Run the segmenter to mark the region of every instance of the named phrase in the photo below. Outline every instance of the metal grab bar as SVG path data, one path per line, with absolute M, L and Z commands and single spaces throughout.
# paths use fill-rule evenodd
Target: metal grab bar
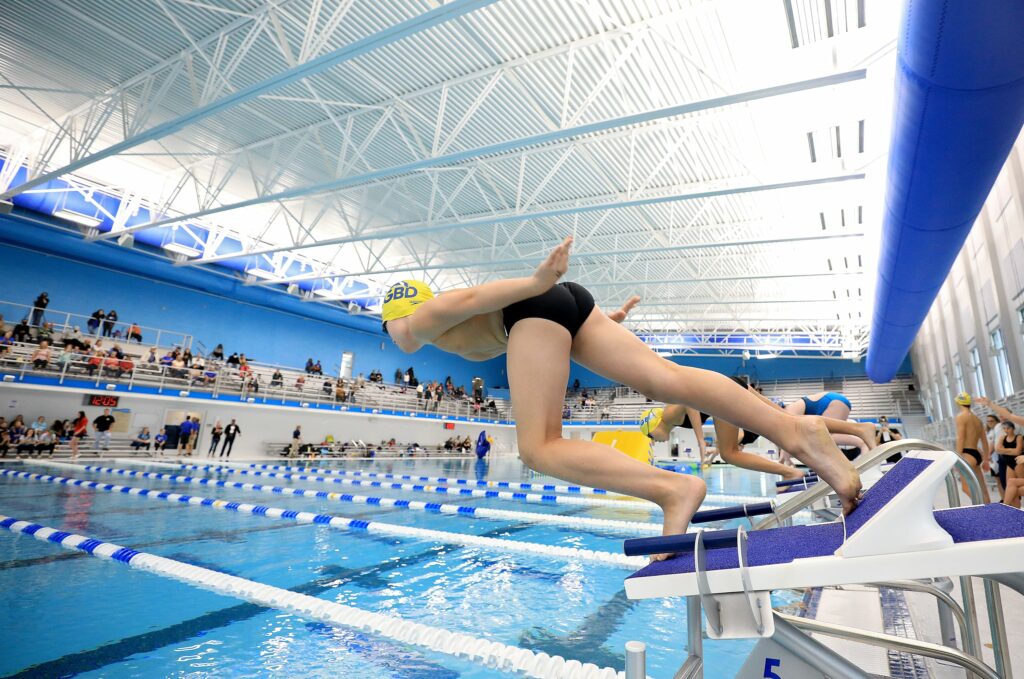
M 895 581 L 865 583 L 868 587 L 884 588 L 923 593 L 932 595 L 951 612 L 959 627 L 962 642 L 965 647 L 963 650 L 973 656 L 980 659 L 980 652 L 978 648 L 969 647 L 973 641 L 968 633 L 968 624 L 964 610 L 949 593 L 934 585 L 916 580 L 899 580 Z
M 953 663 L 986 679 L 1006 679 L 974 657 L 955 649 L 950 649 L 942 645 L 878 633 L 784 614 L 776 611 L 775 615 L 797 628 L 813 632 L 860 642 L 888 649 L 894 649 Z
M 824 481 L 820 481 L 812 487 L 799 493 L 778 508 L 774 515 L 767 517 L 755 525 L 754 530 L 777 527 L 784 521 L 831 493 L 832 489 Z M 912 450 L 945 450 L 945 448 L 929 442 L 917 439 L 903 439 L 879 445 L 855 461 L 854 466 L 858 472 L 876 466 L 886 459 L 897 453 Z

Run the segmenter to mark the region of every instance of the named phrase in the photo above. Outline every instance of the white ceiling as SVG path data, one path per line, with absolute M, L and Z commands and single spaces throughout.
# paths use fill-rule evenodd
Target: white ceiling
M 282 271 L 297 258 L 313 262 L 330 286 L 347 274 L 386 285 L 400 278 L 425 278 L 441 289 L 528 273 L 550 248 L 571 232 L 577 237 L 570 278 L 590 287 L 602 306 L 614 306 L 633 293 L 645 298 L 629 324 L 639 332 L 760 332 L 833 334 L 842 337 L 845 351 L 863 349 L 873 286 L 891 98 L 898 4 L 875 0 L 555 0 L 505 0 L 488 4 L 371 49 L 312 75 L 256 94 L 212 113 L 203 108 L 312 60 L 380 36 L 439 7 L 427 0 L 7 0 L 0 28 L 0 145 L 6 156 L 28 163 L 33 176 L 65 174 L 131 196 L 164 213 L 180 216 L 241 240 L 264 257 L 263 271 Z M 146 132 L 175 119 L 188 124 L 153 139 Z M 94 155 L 127 139 L 136 141 L 120 153 Z M 211 264 L 213 247 L 194 261 Z M 458 11 L 463 0 L 442 6 Z

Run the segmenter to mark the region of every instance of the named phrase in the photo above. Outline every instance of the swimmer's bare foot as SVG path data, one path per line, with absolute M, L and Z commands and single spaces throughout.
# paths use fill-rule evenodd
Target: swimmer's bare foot
M 784 480 L 798 480 L 804 478 L 805 475 L 804 472 L 794 467 L 789 467 L 787 472 L 782 474 Z
M 867 450 L 871 450 L 877 447 L 876 438 L 875 436 L 876 430 L 874 423 L 857 423 L 857 436 L 867 445 Z
M 797 434 L 796 442 L 786 447 L 792 454 L 816 471 L 821 479 L 825 481 L 836 493 L 842 503 L 844 514 L 849 514 L 858 504 L 862 486 L 859 475 L 852 463 L 843 456 L 829 434 L 821 417 L 803 416 L 792 418 Z
M 669 485 L 664 492 L 663 497 L 658 503 L 662 508 L 664 514 L 663 535 L 683 534 L 687 531 L 689 522 L 704 500 L 706 493 L 706 484 L 702 479 L 687 475 L 673 474 L 677 478 L 669 479 Z M 651 561 L 660 561 L 669 558 L 673 554 L 664 553 L 651 556 Z

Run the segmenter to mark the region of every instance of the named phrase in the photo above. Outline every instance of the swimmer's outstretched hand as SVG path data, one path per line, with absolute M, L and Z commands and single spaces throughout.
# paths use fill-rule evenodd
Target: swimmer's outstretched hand
M 621 324 L 626 318 L 630 311 L 641 301 L 641 297 L 637 295 L 634 295 L 627 300 L 619 310 L 614 311 L 607 313 L 607 316 L 614 321 Z
M 539 294 L 545 292 L 557 283 L 560 278 L 567 272 L 570 247 L 574 239 L 570 235 L 561 244 L 554 248 L 545 260 L 538 267 L 532 276 L 537 280 L 540 290 Z

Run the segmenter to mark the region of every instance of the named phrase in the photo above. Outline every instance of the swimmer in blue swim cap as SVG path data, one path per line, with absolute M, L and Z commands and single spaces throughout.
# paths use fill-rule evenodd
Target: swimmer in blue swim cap
M 612 447 L 584 440 L 563 438 L 561 416 L 571 360 L 616 383 L 624 384 L 657 401 L 689 404 L 748 430 L 760 432 L 813 468 L 836 491 L 847 513 L 855 507 L 862 487 L 858 473 L 837 449 L 820 417 L 794 417 L 767 404 L 723 375 L 705 370 L 678 365 L 660 356 L 620 323 L 640 300 L 635 296 L 621 308 L 607 314 L 598 307 L 589 291 L 577 283 L 558 281 L 568 271 L 571 237 L 553 249 L 531 276 L 489 282 L 470 288 L 451 290 L 419 302 L 421 291 L 407 292 L 405 280 L 388 291 L 391 304 L 410 295 L 418 302 L 397 314 L 385 311 L 385 330 L 398 347 L 409 354 L 429 345 L 477 362 L 507 354 L 507 366 L 520 458 L 532 469 L 575 483 L 598 487 L 656 502 L 664 511 L 664 534 L 684 533 L 707 492 L 704 482 L 697 477 L 672 473 L 623 455 Z

